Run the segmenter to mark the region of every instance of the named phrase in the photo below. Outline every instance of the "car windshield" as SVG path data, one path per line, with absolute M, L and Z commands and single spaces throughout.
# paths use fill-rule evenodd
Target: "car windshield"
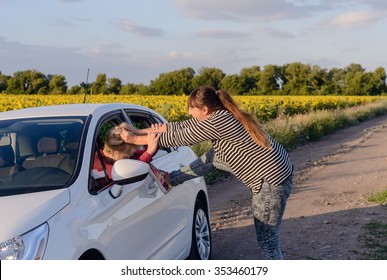
M 75 170 L 82 133 L 86 117 L 46 117 L 44 118 L 5 120 L 0 120 L 0 196 L 41 191 L 65 187 L 72 177 Z

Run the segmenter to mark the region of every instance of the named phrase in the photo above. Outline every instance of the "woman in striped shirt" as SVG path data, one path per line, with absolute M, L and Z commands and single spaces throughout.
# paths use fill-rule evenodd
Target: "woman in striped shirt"
M 161 147 L 180 146 L 186 146 L 210 140 L 213 148 L 206 154 L 189 165 L 178 170 L 168 173 L 157 169 L 151 165 L 152 170 L 163 182 L 167 190 L 171 187 L 193 178 L 204 175 L 214 167 L 231 172 L 250 189 L 252 196 L 252 207 L 257 240 L 261 248 L 265 259 L 283 259 L 282 253 L 279 244 L 280 226 L 284 212 L 287 199 L 292 189 L 292 178 L 293 166 L 285 149 L 264 131 L 259 123 L 252 115 L 247 112 L 240 110 L 230 95 L 221 89 L 217 91 L 211 87 L 200 87 L 192 92 L 188 99 L 189 114 L 193 117 L 189 120 L 158 125 L 154 125 L 150 128 L 139 130 L 131 128 L 131 132 L 125 131 L 120 135 L 126 142 L 141 145 L 145 143 L 146 135 L 142 134 L 153 131 L 161 134 L 158 143 Z

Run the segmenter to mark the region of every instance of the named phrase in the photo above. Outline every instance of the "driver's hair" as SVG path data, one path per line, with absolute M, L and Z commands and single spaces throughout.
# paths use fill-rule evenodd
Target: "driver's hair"
M 114 151 L 118 151 L 122 153 L 129 155 L 127 156 L 132 156 L 137 149 L 139 147 L 133 144 L 126 143 L 120 136 L 123 130 L 127 130 L 128 124 L 124 122 L 117 126 L 110 129 L 108 132 L 105 137 L 105 148 L 107 148 Z

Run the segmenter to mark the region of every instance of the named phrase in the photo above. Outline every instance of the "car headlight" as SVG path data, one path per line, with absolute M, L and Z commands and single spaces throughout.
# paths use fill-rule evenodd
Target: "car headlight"
M 0 243 L 0 260 L 15 260 L 19 259 L 30 260 L 37 260 L 42 259 L 46 246 L 48 237 L 48 233 L 49 229 L 46 223 L 20 236 L 15 237 L 8 240 Z

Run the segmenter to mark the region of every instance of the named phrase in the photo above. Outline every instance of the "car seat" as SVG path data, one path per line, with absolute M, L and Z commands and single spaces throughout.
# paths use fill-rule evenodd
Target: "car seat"
M 61 168 L 61 162 L 65 160 L 69 155 L 67 154 L 59 153 L 59 149 L 58 140 L 53 137 L 43 137 L 37 141 L 37 149 L 39 154 L 37 156 L 29 157 L 23 162 L 23 168 L 28 169 L 38 167 L 50 167 Z
M 17 171 L 17 169 L 15 163 L 15 156 L 14 151 L 11 145 L 3 145 L 5 146 L 0 146 L 0 177 L 6 177 L 11 175 Z

